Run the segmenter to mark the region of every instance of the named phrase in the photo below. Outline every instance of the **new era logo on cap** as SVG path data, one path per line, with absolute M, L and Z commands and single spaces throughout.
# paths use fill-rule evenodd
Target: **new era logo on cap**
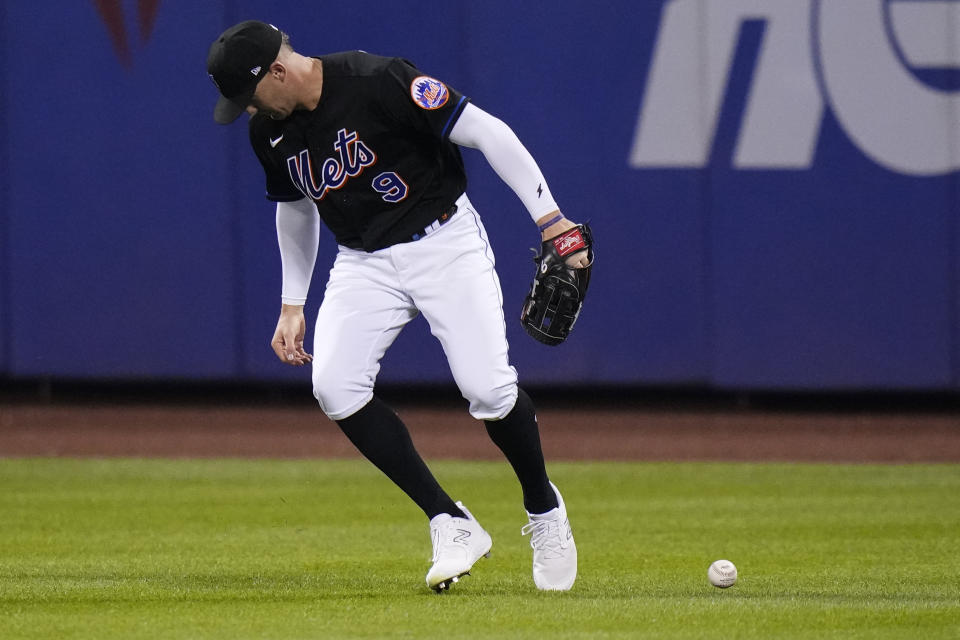
M 284 35 L 274 26 L 260 21 L 250 20 L 237 24 L 223 32 L 211 45 L 207 60 L 207 71 L 222 94 L 214 112 L 215 121 L 225 124 L 231 122 L 250 104 L 258 83 L 278 56 Z

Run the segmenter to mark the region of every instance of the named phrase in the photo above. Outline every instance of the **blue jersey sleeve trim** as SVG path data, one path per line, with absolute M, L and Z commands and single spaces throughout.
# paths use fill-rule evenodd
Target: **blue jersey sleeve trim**
M 462 95 L 455 108 L 448 119 L 441 133 L 441 139 L 446 139 L 452 124 L 462 111 L 466 97 Z

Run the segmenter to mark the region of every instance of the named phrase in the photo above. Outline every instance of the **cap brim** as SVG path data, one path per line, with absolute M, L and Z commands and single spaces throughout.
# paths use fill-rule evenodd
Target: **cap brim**
M 245 110 L 246 106 L 225 97 L 221 95 L 219 98 L 214 110 L 214 120 L 220 124 L 229 124 L 236 120 Z

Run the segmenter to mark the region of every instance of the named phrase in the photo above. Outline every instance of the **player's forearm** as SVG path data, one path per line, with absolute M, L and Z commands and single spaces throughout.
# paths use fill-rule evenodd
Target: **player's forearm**
M 487 161 L 497 174 L 519 197 L 535 222 L 559 209 L 536 162 L 508 125 L 473 105 L 468 104 L 450 133 L 450 140 L 456 144 L 478 149 L 483 153 Z
M 276 218 L 277 233 L 282 265 L 282 301 L 283 305 L 302 306 L 306 300 L 318 251 L 320 222 L 315 206 L 311 201 L 305 199 L 294 203 L 283 202 L 277 203 Z

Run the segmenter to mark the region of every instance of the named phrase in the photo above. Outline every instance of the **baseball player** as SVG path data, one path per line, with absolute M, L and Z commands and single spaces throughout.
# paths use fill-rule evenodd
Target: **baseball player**
M 406 493 L 427 516 L 434 550 L 426 584 L 440 593 L 470 571 L 480 557 L 489 556 L 492 540 L 468 509 L 442 489 L 413 446 L 405 425 L 373 392 L 382 357 L 408 322 L 421 312 L 443 348 L 455 380 L 474 417 L 484 421 L 491 439 L 503 452 L 519 478 L 528 522 L 521 531 L 532 536 L 534 582 L 542 590 L 569 590 L 577 574 L 577 553 L 563 498 L 546 473 L 534 408 L 509 362 L 501 292 L 490 244 L 478 213 L 468 198 L 460 145 L 479 149 L 500 177 L 515 191 L 546 240 L 577 232 L 577 226 L 561 214 L 536 163 L 506 124 L 473 105 L 464 95 L 401 58 L 382 57 L 358 51 L 306 57 L 293 50 L 286 35 L 266 22 L 246 21 L 229 28 L 211 44 L 206 69 L 221 93 L 214 112 L 216 122 L 226 124 L 248 111 L 250 143 L 265 172 L 267 198 L 276 203 L 276 223 L 282 266 L 282 306 L 272 344 L 278 359 L 294 367 L 312 363 L 313 393 L 327 417 L 336 422 L 357 449 Z M 338 248 L 315 326 L 312 356 L 304 350 L 305 322 L 303 310 L 317 255 L 321 220 L 335 236 Z M 564 258 L 570 268 L 588 266 L 588 250 L 582 249 Z M 563 247 L 584 248 L 578 236 L 564 239 Z

